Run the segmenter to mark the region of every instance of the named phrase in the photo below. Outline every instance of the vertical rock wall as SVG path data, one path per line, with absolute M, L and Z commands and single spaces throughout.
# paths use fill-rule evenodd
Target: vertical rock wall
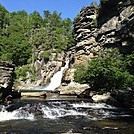
M 134 44 L 133 46 L 134 38 L 134 0 L 102 0 L 99 8 L 96 5 L 92 5 L 82 9 L 79 14 L 78 14 L 74 20 L 74 38 L 76 42 L 76 46 L 69 50 L 73 53 L 74 58 L 73 56 L 74 61 L 71 66 L 65 74 L 64 77 L 63 81 L 65 81 L 70 79 L 71 82 L 73 80 L 72 75 L 73 75 L 72 73 L 69 77 L 69 72 L 73 72 L 70 70 L 74 70 L 74 66 L 78 64 L 87 64 L 87 62 L 93 58 L 97 53 L 99 51 L 105 48 L 118 48 L 122 53 L 127 54 L 131 54 L 134 50 Z
M 82 57 L 82 61 L 84 60 L 83 57 L 88 55 L 89 59 L 92 54 L 91 59 L 95 53 L 101 49 L 105 48 L 114 47 L 119 48 L 122 53 L 132 53 L 133 50 L 134 52 L 134 47 L 133 43 L 134 39 L 134 0 L 129 0 L 123 1 L 125 0 L 103 0 L 100 7 L 96 9 L 96 6 L 92 5 L 86 8 L 82 9 L 74 21 L 74 37 L 76 42 L 76 46 L 75 48 L 76 52 L 75 56 L 76 55 L 75 59 L 78 60 L 80 56 Z
M 0 96 L 1 94 L 0 98 L 3 98 L 10 94 L 12 91 L 13 82 L 14 68 L 15 66 L 12 64 L 5 62 L 0 61 Z

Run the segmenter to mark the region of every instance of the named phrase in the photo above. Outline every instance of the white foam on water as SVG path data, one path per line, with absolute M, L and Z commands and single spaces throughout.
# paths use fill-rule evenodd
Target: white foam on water
M 110 109 L 115 109 L 115 107 L 113 107 L 104 103 L 89 103 L 81 101 L 83 102 L 79 103 L 69 104 L 76 108 L 81 108 L 79 107 L 83 108 L 87 108 L 98 109 L 104 109 L 102 108 Z
M 0 112 L 0 122 L 10 120 L 24 119 L 30 120 L 34 120 L 34 115 L 31 113 L 27 113 L 29 112 L 24 111 L 24 114 L 21 114 L 20 111 L 22 110 L 17 109 L 19 110 L 15 110 L 11 112 L 9 112 L 7 111 L 4 106 L 3 106 Z
M 53 91 L 54 90 L 61 85 L 62 77 L 62 76 L 64 69 L 68 68 L 69 63 L 69 59 L 67 62 L 66 60 L 66 63 L 64 67 L 61 67 L 60 71 L 56 72 L 51 79 L 49 85 L 42 90 L 47 90 L 50 91 L 48 90 Z
M 63 108 L 57 108 L 59 107 L 55 108 L 43 107 L 42 110 L 44 113 L 44 118 L 54 119 L 67 116 L 87 116 L 89 115 L 85 112 L 80 112 L 76 110 L 72 109 L 68 110 Z
M 65 66 L 63 67 L 61 67 L 61 69 L 53 75 L 54 76 L 50 79 L 50 83 L 46 86 L 44 87 L 42 86 L 33 88 L 33 89 L 42 90 L 53 91 L 58 87 L 61 85 L 62 77 L 64 69 L 68 68 L 69 62 L 69 60 L 67 60 Z
M 126 112 L 119 112 L 118 109 L 113 109 L 116 107 L 113 107 L 104 103 L 99 103 L 81 102 L 76 102 L 60 101 L 61 102 L 57 101 L 55 102 L 39 103 L 32 104 L 28 104 L 23 107 L 18 108 L 20 109 L 15 109 L 15 110 L 11 112 L 7 111 L 5 106 L 0 106 L 0 123 L 1 121 L 12 120 L 25 119 L 29 120 L 33 120 L 37 119 L 41 117 L 43 118 L 54 119 L 61 118 L 69 116 L 71 117 L 73 116 L 74 118 L 85 117 L 88 119 L 93 120 L 101 120 L 107 118 L 120 117 L 129 116 L 131 115 L 124 113 Z

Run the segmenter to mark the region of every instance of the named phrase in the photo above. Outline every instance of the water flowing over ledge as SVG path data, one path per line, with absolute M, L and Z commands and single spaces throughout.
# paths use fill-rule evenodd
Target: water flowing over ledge
M 53 91 L 58 87 L 61 85 L 62 78 L 63 74 L 63 71 L 68 68 L 69 64 L 70 61 L 68 59 L 65 63 L 65 66 L 61 67 L 61 69 L 55 73 L 51 79 L 50 78 L 50 83 L 48 85 L 42 86 L 32 87 L 28 89 L 19 90 L 25 92 L 31 91 L 30 92 L 38 91 L 36 92 L 40 91 L 38 92 L 43 91 Z
M 5 106 L 0 105 L 0 122 L 8 120 L 21 120 L 23 119 L 32 121 L 37 120 L 39 119 L 37 118 L 52 119 L 56 119 L 66 117 L 74 117 L 78 118 L 85 117 L 89 119 L 90 120 L 102 120 L 108 118 L 119 117 L 128 116 L 132 116 L 128 113 L 122 112 L 120 112 L 118 108 L 113 107 L 104 103 L 93 103 L 82 101 L 51 101 L 33 102 L 33 100 L 31 104 L 31 102 L 22 102 L 16 103 L 16 105 L 14 106 L 10 106 L 10 108 Z M 20 105 L 19 108 L 17 105 Z M 22 105 L 19 104 L 21 103 Z
M 62 77 L 64 69 L 68 68 L 69 64 L 69 60 L 67 60 L 65 66 L 63 67 L 61 67 L 60 71 L 56 72 L 51 79 L 49 85 L 46 87 L 41 90 L 53 91 L 58 87 L 61 85 Z

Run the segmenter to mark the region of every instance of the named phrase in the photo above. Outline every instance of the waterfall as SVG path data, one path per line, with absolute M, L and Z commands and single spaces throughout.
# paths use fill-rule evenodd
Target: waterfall
M 14 105 L 8 106 L 6 106 L 0 105 L 0 123 L 4 121 L 11 120 L 30 120 L 32 121 L 37 120 L 41 118 L 44 119 L 48 118 L 49 119 L 54 119 L 61 118 L 69 116 L 78 117 L 82 116 L 87 118 L 91 120 L 101 120 L 101 119 L 119 116 L 121 117 L 126 116 L 131 116 L 131 114 L 123 112 L 121 112 L 115 107 L 108 105 L 104 103 L 93 103 L 85 101 L 78 100 L 70 101 L 65 100 L 63 101 L 39 101 L 41 102 L 35 101 L 27 101 L 21 100 L 18 102 L 14 103 Z
M 64 69 L 68 68 L 69 63 L 69 59 L 67 62 L 66 60 L 66 63 L 64 67 L 60 67 L 62 68 L 57 72 L 55 73 L 51 79 L 49 84 L 45 87 L 40 90 L 54 91 L 52 90 L 54 90 L 61 85 L 62 77 Z

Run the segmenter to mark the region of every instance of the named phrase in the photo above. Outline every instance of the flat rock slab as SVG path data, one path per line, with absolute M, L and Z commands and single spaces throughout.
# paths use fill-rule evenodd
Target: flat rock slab
M 24 97 L 39 97 L 46 98 L 46 93 L 44 92 L 21 92 L 21 96 Z

